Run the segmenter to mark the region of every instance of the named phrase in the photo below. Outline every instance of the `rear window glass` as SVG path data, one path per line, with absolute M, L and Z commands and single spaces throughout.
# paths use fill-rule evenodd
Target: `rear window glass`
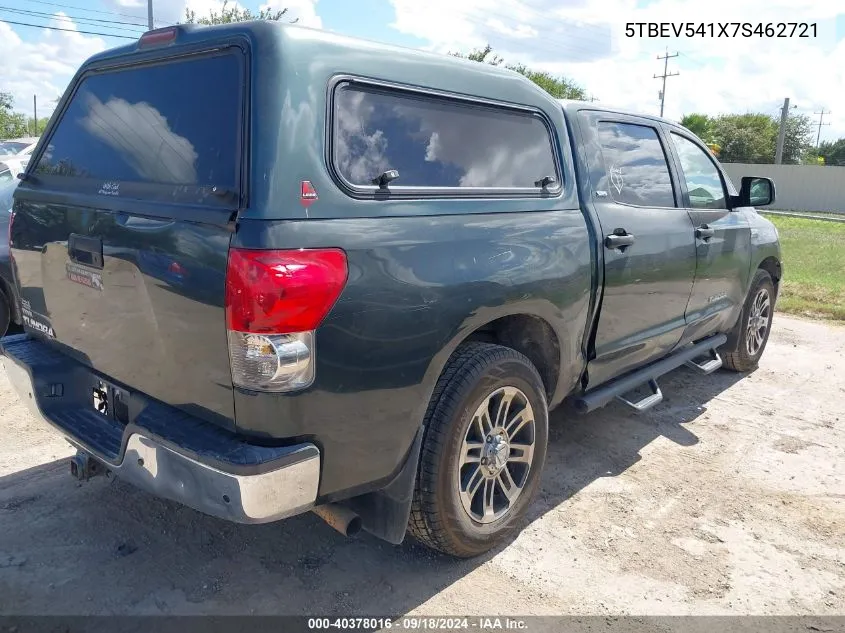
M 237 186 L 239 165 L 238 142 L 243 97 L 240 55 L 230 54 L 189 58 L 89 75 L 83 79 L 62 117 L 36 167 L 35 173 L 92 179 L 97 183 L 106 182 L 111 187 L 122 182 L 205 187 L 214 186 L 233 191 Z
M 399 178 L 389 187 L 506 188 L 526 188 L 539 190 L 538 182 L 547 177 L 560 181 L 556 168 L 549 129 L 540 117 L 528 113 L 397 91 L 386 91 L 346 85 L 337 90 L 335 96 L 333 151 L 335 166 L 344 179 L 356 186 L 372 186 L 372 180 L 387 170 L 398 170 Z

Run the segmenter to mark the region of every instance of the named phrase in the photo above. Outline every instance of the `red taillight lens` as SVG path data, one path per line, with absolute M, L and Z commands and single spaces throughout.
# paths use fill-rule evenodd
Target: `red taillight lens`
M 230 249 L 227 269 L 225 303 L 227 330 L 260 334 L 280 334 L 311 331 L 317 327 L 332 307 L 345 286 L 348 273 L 346 255 L 341 249 L 287 250 L 258 250 Z

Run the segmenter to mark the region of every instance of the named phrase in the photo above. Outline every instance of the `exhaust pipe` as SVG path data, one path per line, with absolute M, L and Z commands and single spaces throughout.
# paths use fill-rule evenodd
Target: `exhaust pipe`
M 88 454 L 82 451 L 78 451 L 70 460 L 70 468 L 71 474 L 76 480 L 85 481 L 95 476 L 103 474 L 105 471 L 104 467 L 95 459 Z
M 325 521 L 328 525 L 347 537 L 354 537 L 362 530 L 362 522 L 360 516 L 343 506 L 335 504 L 327 504 L 315 507 L 312 511 Z

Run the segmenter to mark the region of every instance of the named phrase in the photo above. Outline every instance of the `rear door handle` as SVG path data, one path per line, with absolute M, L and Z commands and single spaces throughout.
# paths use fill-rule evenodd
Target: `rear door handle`
M 604 242 L 606 248 L 613 250 L 619 250 L 623 252 L 628 247 L 634 244 L 635 240 L 634 235 L 630 234 L 624 229 L 616 229 L 613 234 L 607 235 Z
M 101 238 L 80 235 L 76 234 L 70 234 L 68 240 L 68 254 L 71 260 L 77 263 L 100 269 L 103 269 L 103 247 Z
M 712 238 L 715 234 L 715 230 L 705 224 L 701 226 L 696 228 L 695 233 L 695 237 L 702 240 L 707 241 Z

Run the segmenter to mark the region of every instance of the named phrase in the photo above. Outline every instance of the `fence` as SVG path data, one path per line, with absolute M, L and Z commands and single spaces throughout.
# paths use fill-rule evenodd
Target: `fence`
M 776 185 L 776 200 L 772 208 L 776 209 L 809 212 L 815 211 L 845 213 L 845 166 L 782 165 L 762 164 L 724 163 L 723 165 L 738 190 L 742 176 L 759 176 L 772 178 Z

